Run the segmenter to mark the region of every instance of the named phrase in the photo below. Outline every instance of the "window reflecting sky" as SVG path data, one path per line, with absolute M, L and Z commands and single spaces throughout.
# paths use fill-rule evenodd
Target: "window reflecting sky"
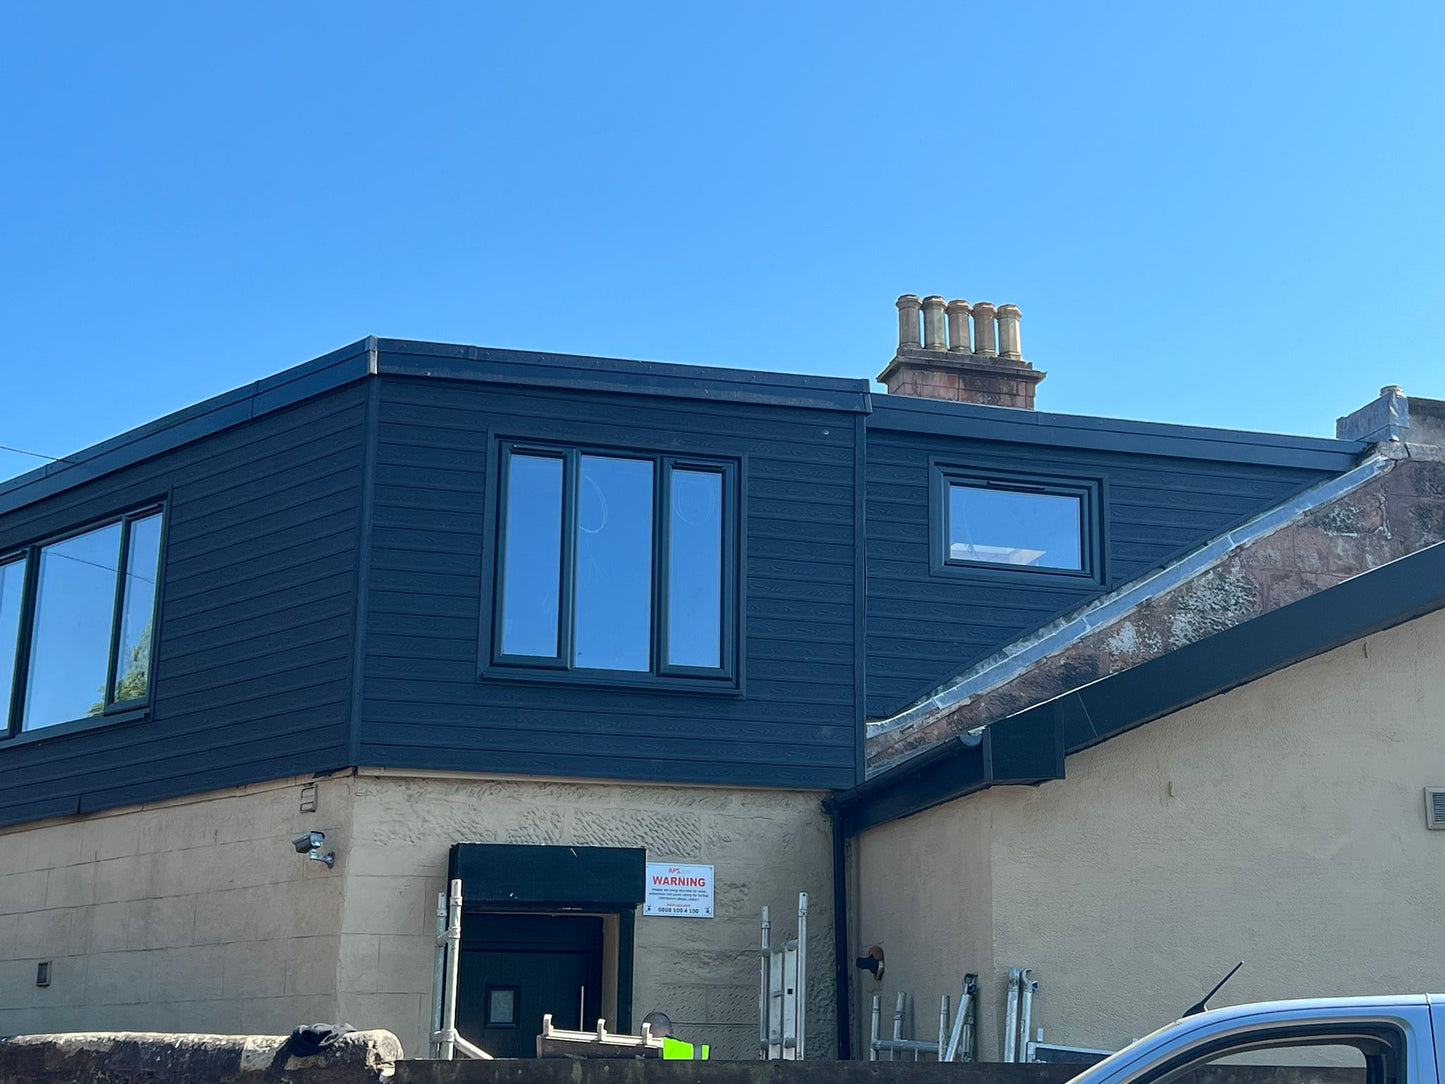
M 558 655 L 558 619 L 561 547 L 563 459 L 513 454 L 511 458 L 506 497 L 506 532 L 504 558 L 503 611 L 501 635 L 502 653 L 553 658 Z
M 26 700 L 22 729 L 29 730 L 98 714 L 102 708 L 106 683 L 121 531 L 118 523 L 46 547 L 39 552 L 39 583 Z
M 721 665 L 722 544 L 722 508 L 723 474 L 677 469 L 671 475 L 667 662 L 674 665 L 717 668 Z
M 16 651 L 21 611 L 23 584 L 26 561 L 22 559 L 0 566 L 0 733 L 4 733 L 12 693 Z
M 575 663 L 579 668 L 642 671 L 650 670 L 653 547 L 653 463 L 649 461 L 584 455 L 580 457 L 578 498 L 575 646 Z
M 1082 569 L 1081 538 L 1082 501 L 1075 496 L 956 485 L 950 485 L 948 519 L 949 559 L 1075 570 Z

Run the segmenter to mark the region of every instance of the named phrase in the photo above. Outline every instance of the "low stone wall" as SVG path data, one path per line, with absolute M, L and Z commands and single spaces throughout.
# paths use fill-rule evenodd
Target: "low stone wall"
M 403 1049 L 394 1035 L 385 1031 L 365 1031 L 344 1036 L 317 1055 L 303 1058 L 287 1055 L 285 1036 L 183 1035 L 138 1032 L 78 1033 L 21 1036 L 0 1040 L 0 1084 L 258 1084 L 368 1084 L 390 1080 Z

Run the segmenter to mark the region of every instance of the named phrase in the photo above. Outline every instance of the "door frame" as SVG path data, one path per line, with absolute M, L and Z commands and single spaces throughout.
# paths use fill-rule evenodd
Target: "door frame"
M 612 1030 L 622 1034 L 631 1033 L 636 912 L 644 897 L 646 850 L 635 848 L 469 843 L 453 843 L 448 860 L 448 880 L 461 879 L 464 912 L 513 912 L 571 913 L 618 916 L 616 991 L 617 1017 Z

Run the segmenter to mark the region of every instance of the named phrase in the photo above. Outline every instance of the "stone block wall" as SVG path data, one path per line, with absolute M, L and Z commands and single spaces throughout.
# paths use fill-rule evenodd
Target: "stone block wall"
M 0 830 L 0 1035 L 65 1030 L 137 1030 L 223 1032 L 288 1031 L 298 1023 L 333 1018 L 342 878 L 291 849 L 289 838 L 314 827 L 341 835 L 349 780 L 320 781 L 317 814 L 299 813 L 300 779 Z M 37 963 L 50 961 L 50 985 L 37 987 Z

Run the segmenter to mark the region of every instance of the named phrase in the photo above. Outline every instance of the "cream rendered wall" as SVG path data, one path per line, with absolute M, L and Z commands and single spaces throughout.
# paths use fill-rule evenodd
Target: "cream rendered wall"
M 333 837 L 346 835 L 349 779 L 319 781 L 317 814 L 299 813 L 302 779 L 291 780 L 0 830 L 0 1035 L 53 1030 L 133 1030 L 285 1033 L 299 1023 L 335 1018 L 342 878 L 295 853 L 288 840 L 302 831 L 320 827 Z M 52 960 L 51 985 L 41 989 L 35 985 L 37 960 Z
M 431 992 L 436 896 L 444 887 L 449 847 L 456 842 L 646 847 L 649 859 L 715 865 L 715 918 L 704 919 L 636 917 L 633 1023 L 656 1007 L 668 1012 L 682 1035 L 710 1043 L 715 1057 L 756 1056 L 759 910 L 771 906 L 775 934 L 795 931 L 797 892 L 809 892 L 810 1046 L 820 1056 L 833 1051 L 831 836 L 820 793 L 389 774 L 364 772 L 353 781 L 355 806 L 347 864 L 339 979 L 340 1016 L 359 1027 L 387 1027 L 398 1034 L 406 1051 L 424 1054 Z
M 1222 1004 L 1277 997 L 1439 990 L 1445 977 L 1445 935 L 1438 919 L 1445 890 L 1445 833 L 1425 829 L 1423 787 L 1445 784 L 1445 612 L 1439 612 L 1308 660 L 1068 758 L 1066 779 L 1034 788 L 997 788 L 868 832 L 858 842 L 858 944 L 883 943 L 888 963 L 883 991 L 907 990 L 917 999 L 917 1034 L 933 1035 L 939 994 L 954 993 L 964 969 L 982 974 L 981 1057 L 1000 1058 L 1004 979 L 1010 966 L 1032 966 L 1040 982 L 1033 1018 L 1051 1041 L 1114 1048 L 1178 1015 L 1241 958 L 1246 965 L 1215 1001 Z M 866 1039 L 866 1003 L 859 1027 Z

